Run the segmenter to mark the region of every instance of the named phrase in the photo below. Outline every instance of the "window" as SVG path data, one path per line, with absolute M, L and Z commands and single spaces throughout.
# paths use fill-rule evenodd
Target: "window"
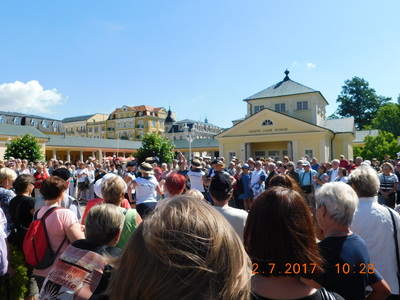
M 123 122 L 123 127 L 126 128 L 126 122 Z
M 262 126 L 272 126 L 273 125 L 273 121 L 268 119 L 264 121 L 263 120 Z
M 43 128 L 48 128 L 48 122 L 45 120 L 43 120 L 42 123 Z
M 156 121 L 152 121 L 152 126 L 155 127 L 156 127 Z
M 95 127 L 94 130 L 95 133 L 98 133 L 98 127 Z
M 139 117 L 143 115 L 143 112 L 141 111 L 138 113 Z
M 258 157 L 265 157 L 265 151 L 255 151 L 255 156 Z
M 119 123 L 117 123 L 117 128 L 121 128 L 121 124 Z
M 131 120 L 129 123 L 129 127 L 132 128 L 132 124 L 133 125 Z
M 102 126 L 101 128 L 101 132 L 104 132 L 105 130 L 105 126 Z
M 308 110 L 308 101 L 300 101 L 298 102 L 297 103 L 297 110 Z
M 88 132 L 91 133 L 92 133 L 92 127 L 88 127 Z
M 229 161 L 230 161 L 234 158 L 232 157 L 236 157 L 236 152 L 229 152 Z
M 59 123 L 58 125 L 58 123 L 54 121 L 52 124 L 52 126 L 53 132 L 57 132 L 58 130 Z
M 21 118 L 19 117 L 15 117 L 14 120 L 14 125 L 21 125 Z
M 277 103 L 279 104 L 275 104 L 275 111 L 278 112 L 286 112 L 286 104 L 284 103 Z
M 274 157 L 279 156 L 279 151 L 277 150 L 270 150 L 272 151 L 268 151 L 268 156 L 270 157 Z
M 7 120 L 5 116 L 3 115 L 1 116 L 0 117 L 0 124 L 6 124 L 7 122 Z
M 283 150 L 282 152 L 282 156 L 288 156 L 288 150 Z
M 254 107 L 254 113 L 258 113 L 260 111 L 264 109 L 264 105 L 257 105 L 255 106 Z
M 314 157 L 313 152 L 313 150 L 311 149 L 306 149 L 305 152 L 306 156 L 307 154 L 309 158 L 310 158 Z

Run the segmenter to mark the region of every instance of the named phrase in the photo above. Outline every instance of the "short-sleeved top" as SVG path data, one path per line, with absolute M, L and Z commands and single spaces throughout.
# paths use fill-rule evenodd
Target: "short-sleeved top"
M 356 234 L 340 237 L 327 237 L 319 243 L 321 254 L 325 262 L 324 268 L 325 272 L 314 280 L 330 291 L 338 293 L 346 299 L 359 300 L 365 299 L 366 287 L 382 280 L 382 277 L 371 262 L 368 253 L 367 246 L 364 240 Z
M 74 213 L 70 210 L 65 208 L 66 209 L 59 209 L 55 210 L 47 217 L 45 222 L 47 231 L 49 236 L 50 245 L 53 251 L 57 250 L 60 245 L 66 236 L 66 230 L 70 228 L 74 224 L 79 222 Z M 50 268 L 39 270 L 34 268 L 34 275 L 46 277 L 52 268 L 52 266 L 48 267 Z M 41 218 L 44 214 L 51 206 L 44 205 L 38 212 L 37 217 Z M 56 262 L 59 257 L 65 249 L 69 246 L 68 239 L 63 245 L 58 255 L 55 260 Z
M 304 169 L 299 172 L 299 182 L 300 186 L 307 186 L 312 185 L 313 180 L 313 176 L 318 176 L 318 173 L 315 171 L 311 169 L 307 173 Z
M 1 221 L 1 216 L 3 215 L 5 220 L 5 217 L 3 212 L 1 208 L 0 207 L 0 276 L 4 275 L 7 271 L 8 267 L 8 258 L 7 260 L 8 253 L 6 241 L 5 226 Z
M 2 187 L 0 187 L 0 206 L 4 213 L 7 219 L 8 225 L 9 228 L 11 224 L 11 219 L 9 209 L 9 204 L 10 202 L 16 195 L 13 190 L 9 190 Z
M 329 176 L 325 173 L 321 174 L 322 175 L 318 174 L 317 177 L 318 177 L 320 181 L 325 182 L 327 182 L 329 178 Z M 320 188 L 321 187 L 323 186 L 317 183 L 315 182 L 317 181 L 313 181 L 314 187 L 316 189 Z
M 47 173 L 48 172 L 44 172 L 38 173 L 40 172 L 35 172 L 33 176 L 36 179 L 34 180 L 38 180 L 42 181 L 48 178 L 49 177 Z M 41 185 L 41 182 L 39 182 L 35 181 L 34 184 L 34 188 L 36 189 L 40 189 Z
M 84 213 L 81 220 L 81 224 L 85 224 L 85 220 L 90 209 L 94 206 L 101 203 L 104 203 L 104 200 L 101 198 L 96 198 L 89 200 L 86 205 Z M 127 199 L 123 199 L 123 200 L 121 203 L 121 207 L 123 208 L 130 209 L 131 207 L 129 202 Z
M 123 212 L 125 217 L 124 222 L 124 223 L 120 238 L 116 246 L 117 247 L 121 249 L 123 249 L 123 248 L 128 241 L 130 237 L 136 229 L 137 228 L 136 223 L 136 219 L 137 213 L 136 209 L 127 209 L 120 207 L 121 212 Z
M 22 195 L 18 195 L 12 199 L 9 206 L 11 219 L 15 227 L 21 226 L 25 228 L 28 228 L 32 221 L 33 216 L 30 211 L 35 208 L 35 198 Z
M 136 201 L 137 205 L 139 204 L 152 202 L 156 202 L 156 188 L 158 184 L 158 183 L 157 179 L 153 176 L 148 176 L 150 177 L 141 177 L 134 179 L 137 184 L 135 190 L 136 188 Z
M 395 174 L 391 173 L 389 176 L 385 175 L 382 173 L 378 174 L 378 175 L 380 182 L 380 187 L 383 191 L 387 191 L 392 189 L 393 188 L 395 183 L 398 183 L 398 178 Z
M 266 178 L 266 174 L 264 170 L 263 169 L 257 170 L 255 169 L 252 173 L 251 181 L 250 186 L 252 187 L 261 180 L 264 181 Z M 263 182 L 262 185 L 264 184 Z
M 321 289 L 318 289 L 314 294 L 301 298 L 295 299 L 298 300 L 322 300 L 326 299 L 322 294 Z M 253 292 L 251 294 L 251 300 L 274 300 L 274 299 L 263 297 Z M 335 293 L 331 293 L 334 297 L 337 300 L 344 300 L 344 298 L 339 295 Z
M 228 206 L 221 207 L 219 206 L 214 206 L 214 208 L 220 212 L 231 225 L 239 236 L 242 241 L 243 241 L 243 233 L 248 214 L 245 210 L 235 208 Z
M 205 177 L 205 172 L 201 170 L 190 170 L 187 174 L 189 178 L 190 182 L 191 189 L 200 191 L 201 192 L 205 192 L 203 183 L 202 179 L 204 175 Z

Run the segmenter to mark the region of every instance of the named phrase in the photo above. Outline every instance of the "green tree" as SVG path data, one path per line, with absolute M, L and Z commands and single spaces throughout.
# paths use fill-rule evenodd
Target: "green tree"
M 396 137 L 400 136 L 400 104 L 392 103 L 387 103 L 380 108 L 372 122 L 372 128 L 392 133 Z
M 359 156 L 363 157 L 365 159 L 370 159 L 375 157 L 379 160 L 383 160 L 386 153 L 392 157 L 397 157 L 397 152 L 400 152 L 400 146 L 397 140 L 392 133 L 381 131 L 378 136 L 374 137 L 370 136 L 366 136 L 364 140 L 365 142 L 365 146 L 361 147 L 359 151 L 355 146 L 354 153 L 354 157 Z
M 344 86 L 342 86 L 342 91 L 336 102 L 340 103 L 337 109 L 337 114 L 344 117 L 354 117 L 355 121 L 355 127 L 359 130 L 372 123 L 372 120 L 381 106 L 392 99 L 377 95 L 374 89 L 370 88 L 368 82 L 362 78 L 354 77 L 350 80 L 346 80 Z
M 155 133 L 148 133 L 142 137 L 142 147 L 135 152 L 134 156 L 138 157 L 139 161 L 142 162 L 148 157 L 152 157 L 156 156 L 160 158 L 160 163 L 172 163 L 174 156 L 174 145 L 171 140 L 170 140 L 164 135 L 159 135 Z
M 31 162 L 37 161 L 43 158 L 44 156 L 41 150 L 41 147 L 37 139 L 29 134 L 12 139 L 9 143 L 6 144 L 7 148 L 4 155 L 4 158 L 7 159 L 11 157 L 22 159 L 26 159 Z

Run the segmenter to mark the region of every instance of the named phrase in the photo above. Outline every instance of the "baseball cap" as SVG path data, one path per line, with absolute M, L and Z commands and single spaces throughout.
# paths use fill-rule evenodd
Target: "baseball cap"
M 217 174 L 212 177 L 212 178 L 209 190 L 215 192 L 223 193 L 227 193 L 231 192 L 232 188 L 232 183 L 229 176 L 225 174 Z
M 65 168 L 59 168 L 55 170 L 54 170 L 52 174 L 54 175 L 52 176 L 56 176 L 64 180 L 66 180 L 66 181 L 70 179 L 71 175 L 71 173 Z

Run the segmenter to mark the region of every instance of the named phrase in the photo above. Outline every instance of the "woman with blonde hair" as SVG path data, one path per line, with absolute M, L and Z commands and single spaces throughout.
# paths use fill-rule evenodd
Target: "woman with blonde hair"
M 250 291 L 250 263 L 239 238 L 233 229 L 220 213 L 203 201 L 188 196 L 182 195 L 170 199 L 167 204 L 155 209 L 152 214 L 148 215 L 130 239 L 121 256 L 119 263 L 109 285 L 109 294 L 111 299 L 134 299 L 148 300 L 192 299 L 234 300 L 249 299 Z
M 396 193 L 398 185 L 398 180 L 397 176 L 394 172 L 394 166 L 390 163 L 386 162 L 381 165 L 382 173 L 378 174 L 380 185 L 378 196 L 378 204 L 384 204 L 394 209 L 396 198 Z
M 2 209 L 7 219 L 8 226 L 7 230 L 10 230 L 12 227 L 11 219 L 9 209 L 9 204 L 11 200 L 12 199 L 16 196 L 15 192 L 12 190 L 13 184 L 17 176 L 16 172 L 9 168 L 5 167 L 0 169 L 0 206 Z
M 124 200 L 126 190 L 127 186 L 124 180 L 119 176 L 113 176 L 102 183 L 101 192 L 105 203 L 109 203 L 119 207 L 119 208 L 123 213 L 125 217 L 122 231 L 121 236 L 116 246 L 121 249 L 122 249 L 127 242 L 129 238 L 136 229 L 142 220 L 136 209 L 128 209 L 121 207 L 122 200 Z

